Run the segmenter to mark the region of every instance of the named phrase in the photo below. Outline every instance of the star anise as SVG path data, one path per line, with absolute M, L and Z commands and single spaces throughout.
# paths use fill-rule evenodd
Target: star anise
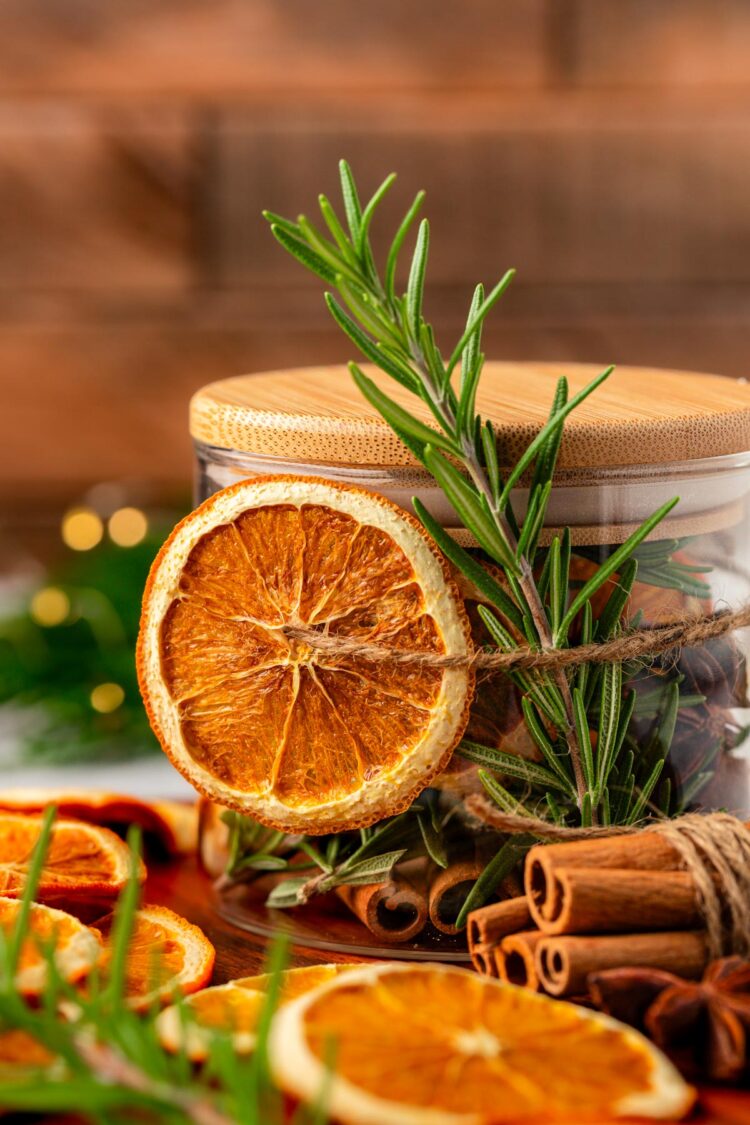
M 749 1075 L 748 1040 L 750 1033 L 750 962 L 738 957 L 728 957 L 710 962 L 701 981 L 689 981 L 667 972 L 645 968 L 622 968 L 591 974 L 589 981 L 590 994 L 597 1008 L 642 1030 L 685 1072 L 695 1077 L 705 1077 L 722 1082 L 733 1082 Z

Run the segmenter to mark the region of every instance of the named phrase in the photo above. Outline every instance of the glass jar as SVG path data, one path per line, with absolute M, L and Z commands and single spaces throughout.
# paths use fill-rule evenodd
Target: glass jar
M 680 502 L 638 550 L 639 573 L 624 618 L 643 627 L 742 606 L 750 596 L 750 388 L 743 382 L 692 373 L 620 367 L 566 422 L 542 544 L 569 527 L 572 547 L 571 586 L 585 582 L 638 525 L 672 496 Z M 484 557 L 433 480 L 359 394 L 346 369 L 329 367 L 280 371 L 225 380 L 200 390 L 191 404 L 191 429 L 196 451 L 196 501 L 242 479 L 278 473 L 322 477 L 383 494 L 408 511 L 416 495 L 444 528 L 486 564 Z M 662 769 L 640 811 L 675 814 L 683 810 L 721 808 L 750 816 L 748 709 L 746 671 L 747 629 L 698 647 L 624 667 L 626 691 L 636 697 L 628 733 L 636 788 Z M 422 799 L 415 833 L 424 832 L 424 813 L 447 824 L 447 869 L 428 854 L 421 868 L 397 873 L 396 886 L 374 903 L 376 887 L 337 896 L 327 909 L 323 900 L 292 911 L 267 911 L 263 905 L 272 876 L 251 867 L 251 883 L 224 877 L 223 911 L 256 933 L 284 929 L 306 944 L 409 956 L 465 957 L 463 941 L 454 924 L 473 882 L 497 849 L 497 838 L 463 812 L 466 795 L 482 791 L 476 763 L 457 757 Z M 483 373 L 477 409 L 494 423 L 501 463 L 511 467 L 546 420 L 558 376 L 567 375 L 572 395 L 599 372 L 588 365 L 487 363 Z M 469 740 L 533 761 L 540 756 L 524 719 L 520 689 L 506 675 L 480 676 L 466 734 Z M 263 851 L 265 831 L 214 808 L 203 815 L 203 848 L 216 875 L 216 855 L 224 855 L 229 869 L 242 848 Z M 487 641 L 477 609 L 481 596 L 464 581 L 462 588 L 477 644 Z M 384 378 L 386 393 L 417 414 L 414 397 Z M 512 494 L 515 513 L 522 520 L 529 490 L 521 486 Z M 287 839 L 276 850 L 295 849 L 298 841 Z M 622 774 L 620 789 L 627 789 L 630 775 Z

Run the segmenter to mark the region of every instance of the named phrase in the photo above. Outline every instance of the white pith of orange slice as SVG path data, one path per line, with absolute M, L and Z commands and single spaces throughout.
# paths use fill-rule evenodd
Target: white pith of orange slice
M 351 655 L 327 654 L 285 635 L 284 626 L 311 626 L 323 633 L 376 644 L 459 657 L 471 656 L 469 622 L 446 563 L 418 522 L 382 496 L 316 478 L 265 477 L 238 484 L 211 497 L 176 527 L 155 561 L 145 591 L 137 660 L 142 693 L 154 730 L 173 764 L 203 795 L 276 828 L 318 834 L 364 826 L 404 809 L 444 766 L 463 732 L 473 691 L 473 674 L 469 666 L 439 668 L 368 661 Z
M 237 979 L 195 992 L 183 1002 L 192 1021 L 185 1023 L 178 1007 L 174 1005 L 164 1009 L 157 1018 L 156 1027 L 160 1042 L 164 1048 L 174 1053 L 182 1047 L 192 1062 L 203 1062 L 208 1057 L 212 1036 L 215 1032 L 231 1035 L 234 1049 L 238 1054 L 249 1054 L 255 1049 L 257 1024 L 265 1003 L 265 995 L 270 978 L 267 973 Z M 324 964 L 286 970 L 281 973 L 280 1006 L 317 987 L 353 967 L 346 964 Z
M 31 904 L 28 922 L 21 946 L 15 981 L 18 991 L 28 996 L 39 996 L 48 980 L 48 966 L 41 950 L 53 943 L 55 967 L 64 981 L 72 984 L 87 975 L 95 965 L 101 953 L 101 944 L 96 934 L 74 917 L 61 910 L 40 904 Z M 21 909 L 21 901 L 12 898 L 0 897 L 0 929 L 9 937 Z
M 146 1010 L 156 1001 L 166 1003 L 180 994 L 186 995 L 204 987 L 211 978 L 215 959 L 215 949 L 201 929 L 165 906 L 144 905 L 136 912 L 134 926 L 128 943 L 125 990 L 128 1006 L 138 1011 Z M 108 940 L 114 916 L 109 916 L 97 923 L 96 929 L 105 941 L 99 961 L 99 969 L 102 979 L 106 980 L 110 955 Z
M 645 1037 L 606 1016 L 452 967 L 385 963 L 354 970 L 283 1006 L 274 1017 L 268 1050 L 273 1074 L 283 1090 L 306 1102 L 313 1102 L 325 1088 L 327 1113 L 342 1125 L 485 1125 L 531 1121 L 599 1122 L 625 1116 L 677 1120 L 689 1110 L 696 1096 L 667 1059 Z M 333 1073 L 327 1073 L 325 1062 L 333 1056 Z

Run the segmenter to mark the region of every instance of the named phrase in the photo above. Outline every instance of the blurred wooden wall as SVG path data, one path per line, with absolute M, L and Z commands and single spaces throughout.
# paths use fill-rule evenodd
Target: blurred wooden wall
M 474 281 L 491 282 L 510 264 L 520 277 L 493 320 L 488 349 L 493 355 L 675 365 L 745 375 L 750 367 L 750 8 L 746 0 L 379 0 L 378 5 L 328 0 L 3 0 L 0 29 L 0 501 L 11 503 L 72 499 L 88 481 L 146 476 L 167 490 L 188 479 L 187 399 L 203 381 L 237 372 L 347 358 L 350 351 L 326 317 L 319 286 L 281 253 L 259 217 L 262 206 L 290 213 L 313 208 L 317 191 L 335 192 L 336 160 L 346 154 L 366 191 L 393 168 L 401 173 L 389 218 L 425 185 L 434 243 L 428 309 L 447 338 L 456 331 Z

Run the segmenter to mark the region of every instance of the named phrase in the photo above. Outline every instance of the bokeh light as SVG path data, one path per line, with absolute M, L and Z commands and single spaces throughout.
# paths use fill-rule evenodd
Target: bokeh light
M 70 599 L 64 591 L 56 587 L 46 587 L 36 592 L 30 601 L 30 614 L 33 620 L 40 626 L 51 627 L 59 625 L 66 621 L 70 612 Z
M 121 685 L 113 682 L 106 682 L 98 685 L 91 691 L 90 700 L 92 708 L 98 712 L 104 714 L 111 713 L 121 706 L 125 698 L 125 693 Z
M 102 521 L 96 512 L 88 508 L 75 508 L 66 513 L 63 519 L 61 532 L 63 540 L 68 547 L 77 551 L 87 551 L 97 546 L 101 541 L 104 531 Z
M 131 547 L 136 545 L 144 539 L 148 530 L 148 521 L 146 515 L 139 509 L 132 507 L 123 507 L 114 512 L 108 522 L 108 532 L 113 542 L 117 545 L 123 547 Z

